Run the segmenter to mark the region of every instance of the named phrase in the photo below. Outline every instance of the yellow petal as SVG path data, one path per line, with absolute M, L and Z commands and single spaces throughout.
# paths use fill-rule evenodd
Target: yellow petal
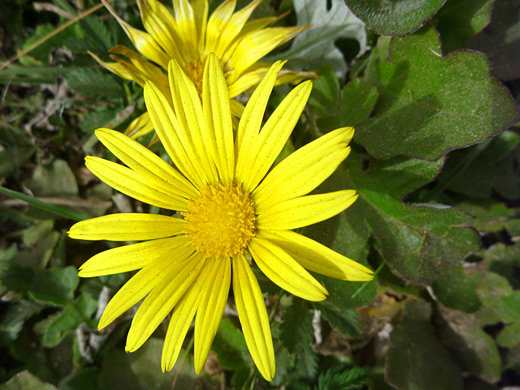
M 204 263 L 204 256 L 200 253 L 196 252 L 184 261 L 175 263 L 175 265 L 163 273 L 153 289 L 143 302 L 137 311 L 132 322 L 127 338 L 125 350 L 128 352 L 132 352 L 136 350 L 147 340 L 168 314 L 183 296 L 188 289 L 196 280 Z
M 332 131 L 308 144 L 291 154 L 276 166 L 265 178 L 252 194 L 256 204 L 261 205 L 262 209 L 283 201 L 307 194 L 314 189 L 330 176 L 348 155 L 351 149 L 347 146 L 353 135 L 355 129 L 348 127 Z
M 275 360 L 272 339 L 269 322 L 264 300 L 257 280 L 255 276 L 243 255 L 238 255 L 233 261 L 233 290 L 239 318 L 246 342 L 254 362 L 260 372 L 265 379 L 269 381 L 275 376 Z
M 216 168 L 210 159 L 206 151 L 215 144 L 210 142 L 210 135 L 206 133 L 206 128 L 204 122 L 202 106 L 198 92 L 194 84 L 174 59 L 169 64 L 169 78 L 172 100 L 179 124 L 179 136 L 182 137 L 183 141 L 189 148 L 189 152 L 197 162 L 204 172 L 206 181 L 210 183 L 216 183 L 218 179 Z
M 284 64 L 284 62 L 278 61 L 270 69 L 266 76 L 255 90 L 248 102 L 242 114 L 239 124 L 236 137 L 237 157 L 237 163 L 235 176 L 238 182 L 245 182 L 250 174 L 250 170 L 252 166 L 253 162 L 249 157 L 250 153 L 258 139 L 258 136 L 269 98 L 275 83 L 276 78 L 278 73 Z
M 189 62 L 190 57 L 198 57 L 198 36 L 193 9 L 189 2 L 186 0 L 173 0 L 173 4 L 176 23 L 177 31 L 183 42 L 183 48 L 181 50 Z
M 158 180 L 164 182 L 165 186 L 174 188 L 174 193 L 190 199 L 198 196 L 198 192 L 189 181 L 165 161 L 143 146 L 122 133 L 108 129 L 98 129 L 95 133 L 98 138 L 113 154 L 134 171 L 153 176 Z
M 244 36 L 234 50 L 229 62 L 236 65 L 228 81 L 232 83 L 245 72 L 248 68 L 275 48 L 281 45 L 291 39 L 300 32 L 309 27 L 306 26 L 298 26 L 300 27 L 280 28 L 271 28 L 254 31 Z
M 170 58 L 168 56 L 153 39 L 152 36 L 143 31 L 134 28 L 123 20 L 115 11 L 106 0 L 101 0 L 106 7 L 125 31 L 137 50 L 152 61 L 160 65 L 165 69 Z
M 206 37 L 206 43 L 205 48 L 206 52 L 210 53 L 212 52 L 218 55 L 222 53 L 218 53 L 219 42 L 234 11 L 236 4 L 236 0 L 227 0 L 220 4 L 210 16 L 207 24 Z
M 204 52 L 205 39 L 209 5 L 208 4 L 208 0 L 192 0 L 191 5 L 193 9 L 195 19 L 196 29 L 198 33 L 198 52 L 200 53 Z
M 98 329 L 102 329 L 110 324 L 118 317 L 140 301 L 154 288 L 164 282 L 164 275 L 173 268 L 178 269 L 178 263 L 184 263 L 184 261 L 193 251 L 190 241 L 174 250 L 172 255 L 158 258 L 148 264 L 128 281 L 114 296 L 107 305 L 99 322 Z
M 151 240 L 159 238 L 170 237 L 181 233 L 185 225 L 185 221 L 178 218 L 161 215 L 134 213 L 121 213 L 119 214 L 112 214 L 86 220 L 77 223 L 71 227 L 68 233 L 69 237 L 76 239 L 93 240 L 128 241 Z
M 108 70 L 121 77 L 128 80 L 132 80 L 133 78 L 130 72 L 129 72 L 119 63 L 118 62 L 110 63 L 104 61 L 96 55 L 90 51 L 88 51 L 88 54 L 94 58 L 96 62 L 97 62 L 102 66 Z
M 246 73 L 240 77 L 234 82 L 229 86 L 229 97 L 232 99 L 256 85 L 264 79 L 265 73 L 261 74 L 262 73 Z
M 292 294 L 304 299 L 312 301 L 321 301 L 326 299 L 327 292 L 325 288 L 297 262 L 286 252 L 278 246 L 267 240 L 256 237 L 251 240 L 249 245 L 249 249 L 256 263 L 260 269 L 271 281 Z
M 134 140 L 153 131 L 153 125 L 151 122 L 148 112 L 145 112 L 131 122 L 125 131 L 125 134 Z
M 175 307 L 171 317 L 166 336 L 162 354 L 162 359 L 161 364 L 163 372 L 170 371 L 174 367 L 180 352 L 184 340 L 199 304 L 203 286 L 210 275 L 211 268 L 204 267 L 201 272 L 197 280 L 184 295 Z
M 192 149 L 185 136 L 188 129 L 182 129 L 173 110 L 173 108 L 158 88 L 152 83 L 146 83 L 144 91 L 144 96 L 146 105 L 156 132 L 162 143 L 176 167 L 198 188 L 201 188 L 207 181 L 202 167 L 197 162 Z
M 238 36 L 242 29 L 254 10 L 258 7 L 262 0 L 254 0 L 248 5 L 239 11 L 233 14 L 229 20 L 224 24 L 223 29 L 218 40 L 218 44 L 215 48 L 214 53 L 220 58 L 222 58 L 227 50 L 232 41 Z
M 233 180 L 234 168 L 234 151 L 233 130 L 227 85 L 218 59 L 214 54 L 210 54 L 206 61 L 203 80 L 203 109 L 205 125 L 211 139 L 216 141 L 215 147 L 212 151 L 214 159 L 221 181 L 225 183 L 229 183 Z
M 338 214 L 347 208 L 356 200 L 358 196 L 354 190 L 343 190 L 330 193 L 311 195 L 288 200 L 269 206 L 264 209 L 257 205 L 257 227 L 261 229 L 288 230 L 307 226 L 330 218 Z
M 170 58 L 182 59 L 183 57 L 180 50 L 181 40 L 178 35 L 175 20 L 169 11 L 159 2 L 155 0 L 138 0 L 138 5 L 141 12 L 141 18 L 144 26 L 147 31 L 152 37 L 164 50 Z
M 294 88 L 279 105 L 265 124 L 255 142 L 251 145 L 251 149 L 245 160 L 242 168 L 247 174 L 243 173 L 243 186 L 246 191 L 252 191 L 263 178 L 285 145 L 304 108 L 310 94 L 313 84 L 309 81 L 301 84 Z
M 196 374 L 199 374 L 203 367 L 206 361 L 223 314 L 229 293 L 231 278 L 231 262 L 229 258 L 216 259 L 208 260 L 205 267 L 211 267 L 211 271 L 202 290 L 195 325 L 194 362 Z M 207 264 L 211 262 L 214 264 Z
M 122 246 L 104 251 L 92 257 L 80 267 L 79 277 L 93 277 L 113 274 L 131 271 L 142 268 L 151 263 L 157 259 L 168 258 L 164 256 L 177 252 L 180 247 L 185 244 L 190 240 L 185 236 L 177 236 L 129 245 Z
M 118 164 L 97 157 L 87 156 L 85 159 L 85 164 L 88 169 L 104 182 L 115 189 L 129 196 L 146 203 L 171 210 L 178 210 L 183 211 L 187 209 L 187 201 L 178 194 L 175 193 L 175 187 L 166 185 L 163 181 L 158 179 L 153 175 L 135 171 Z
M 258 236 L 272 242 L 280 247 L 285 251 L 306 269 L 331 277 L 351 281 L 368 281 L 373 279 L 373 272 L 366 267 L 354 261 L 309 238 L 292 231 L 266 231 L 260 230 Z

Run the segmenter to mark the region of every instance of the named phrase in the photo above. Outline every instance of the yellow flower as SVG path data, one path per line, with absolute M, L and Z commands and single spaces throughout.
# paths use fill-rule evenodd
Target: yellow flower
M 231 283 L 242 329 L 254 362 L 265 379 L 271 380 L 275 373 L 274 353 L 268 317 L 262 293 L 251 267 L 253 261 L 266 276 L 283 289 L 303 299 L 318 301 L 326 299 L 327 291 L 307 270 L 344 280 L 361 281 L 371 280 L 374 276 L 369 269 L 292 230 L 328 219 L 349 207 L 358 197 L 354 190 L 344 190 L 330 193 L 307 195 L 328 177 L 349 154 L 348 144 L 353 135 L 353 128 L 340 128 L 325 135 L 294 152 L 270 170 L 272 165 L 287 141 L 308 99 L 312 86 L 309 81 L 300 84 L 290 92 L 262 127 L 262 121 L 270 94 L 283 64 L 278 62 L 273 65 L 248 102 L 234 136 L 226 80 L 217 57 L 210 54 L 205 65 L 201 100 L 195 86 L 176 61 L 169 62 L 169 75 L 173 106 L 153 82 L 145 84 L 144 97 L 154 127 L 176 169 L 130 137 L 109 129 L 98 129 L 96 133 L 101 142 L 126 166 L 96 157 L 86 157 L 86 166 L 98 177 L 112 187 L 140 201 L 165 209 L 179 211 L 182 217 L 151 214 L 112 214 L 77 223 L 68 231 L 71 238 L 91 240 L 145 241 L 108 250 L 94 256 L 81 266 L 80 277 L 90 277 L 139 270 L 115 295 L 107 306 L 98 326 L 102 329 L 144 298 L 134 317 L 127 339 L 126 351 L 134 351 L 144 343 L 168 314 L 173 310 L 164 345 L 162 360 L 162 370 L 172 370 L 190 325 L 195 316 L 194 364 L 196 372 L 200 372 L 207 358 L 227 301 Z
M 216 9 L 208 19 L 208 0 L 198 0 L 173 0 L 174 17 L 158 0 L 138 0 L 142 21 L 146 32 L 134 28 L 120 18 L 108 3 L 102 0 L 105 5 L 119 22 L 138 51 L 152 62 L 143 59 L 141 55 L 123 46 L 117 46 L 109 52 L 127 57 L 127 59 L 112 55 L 116 63 L 107 63 L 90 53 L 100 64 L 121 77 L 135 81 L 143 87 L 148 79 L 157 86 L 169 100 L 170 95 L 167 77 L 161 68 L 166 69 L 170 60 L 175 59 L 195 84 L 199 93 L 202 94 L 202 79 L 205 62 L 209 53 L 215 53 L 220 61 L 229 90 L 229 97 L 233 98 L 254 86 L 262 79 L 271 64 L 257 62 L 263 57 L 277 47 L 288 41 L 308 26 L 280 28 L 265 28 L 278 20 L 278 17 L 267 17 L 248 21 L 249 17 L 262 0 L 255 0 L 239 11 L 235 12 L 236 0 L 226 0 Z M 130 125 L 126 133 L 134 139 L 151 131 L 152 127 L 148 119 L 148 115 L 144 113 L 144 117 Z M 315 77 L 314 73 L 304 72 L 298 73 L 286 71 L 279 75 L 278 83 L 297 82 L 310 77 Z M 244 106 L 232 100 L 231 105 L 234 115 L 240 116 Z

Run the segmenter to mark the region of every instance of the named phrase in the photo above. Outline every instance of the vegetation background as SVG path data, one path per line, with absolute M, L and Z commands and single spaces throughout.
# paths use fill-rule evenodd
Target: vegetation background
M 519 146 L 520 52 L 520 1 L 507 0 L 265 0 L 252 17 L 290 13 L 279 25 L 314 25 L 269 57 L 289 59 L 288 68 L 318 71 L 311 99 L 286 150 L 297 148 L 329 130 L 349 124 L 357 129 L 352 155 L 320 189 L 354 188 L 361 194 L 357 203 L 339 216 L 304 230 L 305 234 L 376 270 L 376 280 L 366 283 L 350 283 L 319 277 L 331 294 L 327 301 L 313 304 L 285 294 L 258 273 L 268 304 L 276 351 L 277 375 L 270 384 L 255 373 L 231 300 L 229 312 L 221 323 L 205 373 L 198 377 L 193 373 L 190 334 L 175 370 L 164 375 L 159 368 L 165 325 L 137 352 L 125 355 L 124 343 L 132 312 L 99 334 L 95 327 L 108 298 L 129 278 L 129 274 L 79 280 L 76 268 L 92 255 L 115 243 L 72 241 L 65 233 L 76 220 L 112 212 L 143 211 L 148 207 L 113 191 L 84 168 L 84 155 L 104 153 L 93 133 L 97 127 L 123 129 L 144 110 L 142 91 L 134 82 L 122 80 L 95 64 L 88 51 L 108 61 L 108 50 L 118 44 L 132 47 L 119 25 L 96 0 L 3 0 L 0 16 L 0 340 L 0 389 L 76 390 L 129 389 L 309 389 L 492 390 L 520 384 L 520 150 Z M 132 0 L 112 0 L 113 7 L 133 26 L 141 26 L 137 6 Z M 271 98 L 271 111 L 290 88 L 281 85 Z M 159 143 L 152 150 L 164 154 Z

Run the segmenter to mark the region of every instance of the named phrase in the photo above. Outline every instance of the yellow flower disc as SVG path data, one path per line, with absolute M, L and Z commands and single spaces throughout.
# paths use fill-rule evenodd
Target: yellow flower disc
M 187 224 L 185 232 L 191 239 L 195 250 L 205 252 L 208 257 L 231 257 L 244 252 L 251 239 L 256 234 L 255 221 L 255 213 L 253 203 L 249 195 L 243 191 L 240 185 L 219 183 L 212 186 L 206 186 L 199 197 L 188 202 L 188 211 L 183 213 Z

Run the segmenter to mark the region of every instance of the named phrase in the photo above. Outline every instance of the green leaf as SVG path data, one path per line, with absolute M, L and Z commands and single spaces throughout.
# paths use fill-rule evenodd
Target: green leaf
M 520 169 L 512 156 L 512 152 L 518 144 L 520 137 L 515 132 L 505 131 L 492 139 L 482 151 L 469 162 L 467 156 L 471 154 L 475 147 L 453 152 L 449 155 L 443 171 L 438 178 L 440 185 L 450 177 L 450 181 L 446 187 L 451 190 L 471 197 L 489 199 L 493 191 L 509 199 L 515 199 L 520 197 Z M 453 177 L 452 171 L 456 171 L 457 175 Z
M 356 368 L 334 367 L 327 370 L 324 374 L 320 374 L 319 381 L 318 390 L 360 390 L 364 389 L 368 381 L 368 373 L 366 368 Z
M 497 335 L 496 340 L 498 345 L 504 348 L 511 348 L 520 346 L 520 321 L 509 325 L 503 328 Z
M 95 99 L 119 99 L 125 96 L 122 84 L 114 77 L 103 70 L 90 68 L 76 68 L 69 76 L 67 80 L 70 89 L 76 92 Z
M 490 68 L 488 60 L 483 54 L 467 51 L 460 51 L 443 58 L 441 55 L 439 38 L 434 28 L 426 27 L 414 34 L 403 38 L 393 38 L 390 47 L 392 63 L 384 61 L 375 61 L 367 74 L 367 81 L 373 84 L 381 94 L 375 109 L 375 116 L 359 126 L 355 140 L 365 146 L 370 154 L 377 158 L 388 158 L 399 155 L 436 160 L 451 150 L 464 147 L 486 139 L 509 127 L 518 120 L 518 112 L 508 90 L 490 76 Z
M 313 80 L 313 86 L 311 94 L 309 98 L 309 103 L 315 110 L 316 116 L 321 117 L 330 115 L 331 107 L 336 106 L 340 88 L 338 80 L 333 70 L 331 65 L 326 65 L 320 69 L 317 79 Z
M 100 372 L 99 368 L 95 367 L 82 367 L 77 371 L 73 374 L 67 377 L 60 382 L 59 390 L 101 390 L 99 386 L 97 378 Z
M 473 374 L 483 378 L 492 383 L 496 382 L 501 377 L 501 363 L 499 353 L 493 338 L 486 333 L 482 328 L 479 319 L 474 315 L 468 315 L 459 311 L 446 309 L 441 307 L 439 311 L 441 319 L 441 328 L 440 333 L 445 345 L 447 345 L 463 368 Z
M 37 64 L 48 64 L 50 52 L 62 46 L 66 38 L 77 33 L 77 28 L 71 26 L 55 35 L 43 42 L 33 49 L 25 56 L 20 59 L 23 64 L 33 64 L 35 59 Z M 41 24 L 37 26 L 35 34 L 24 43 L 22 50 L 28 49 L 29 47 L 48 34 L 54 31 L 58 27 L 48 24 Z
M 358 337 L 361 332 L 361 324 L 357 312 L 353 310 L 344 311 L 336 309 L 329 304 L 325 303 L 313 303 L 315 309 L 320 311 L 323 318 L 328 321 L 332 328 L 336 330 L 343 335 L 348 336 L 353 338 Z
M 42 305 L 26 300 L 22 300 L 10 306 L 2 315 L 0 319 L 0 342 L 5 346 L 16 339 L 24 324 L 27 319 L 38 313 L 42 310 Z
M 491 10 L 494 0 L 448 0 L 436 15 L 433 21 L 441 35 L 443 53 L 448 53 L 456 49 L 462 48 L 467 39 L 475 35 L 487 26 L 491 18 Z
M 494 324 L 500 322 L 507 324 L 517 322 L 520 317 L 520 291 L 517 290 L 513 291 L 507 280 L 501 276 L 490 272 L 480 273 L 479 284 L 476 290 L 482 303 L 482 306 L 479 312 L 480 319 L 485 324 Z
M 515 215 L 515 210 L 507 207 L 506 204 L 488 199 L 471 199 L 455 204 L 455 207 L 475 217 L 475 218 L 470 224 L 481 233 L 490 232 L 498 232 L 502 230 L 508 222 L 510 218 Z
M 217 355 L 219 364 L 225 369 L 231 369 L 235 370 L 240 368 L 246 366 L 245 357 L 248 356 L 248 351 L 243 334 L 233 323 L 228 320 L 223 319 L 219 325 L 219 329 L 212 345 L 212 348 Z
M 479 50 L 488 54 L 493 65 L 493 73 L 499 80 L 514 80 L 520 77 L 520 43 L 520 3 L 515 1 L 505 0 L 494 0 L 490 24 L 481 32 L 467 41 L 466 46 L 469 48 Z
M 28 371 L 27 370 L 21 372 L 17 374 L 4 384 L 0 384 L 0 390 L 57 390 L 57 388 L 53 385 L 42 381 Z
M 419 29 L 423 25 L 439 10 L 446 0 L 417 0 L 413 1 L 407 0 L 394 0 L 390 2 L 383 0 L 345 0 L 349 8 L 373 30 L 378 34 L 383 35 L 396 35 L 400 36 L 411 33 Z
M 386 378 L 388 383 L 401 390 L 463 390 L 463 383 L 461 373 L 458 367 L 452 360 L 448 352 L 437 338 L 435 331 L 431 323 L 431 306 L 422 300 L 411 300 L 406 303 L 403 321 L 395 327 L 390 337 L 390 343 L 386 363 Z
M 367 50 L 367 39 L 363 23 L 345 6 L 342 0 L 330 0 L 330 9 L 327 9 L 327 2 L 311 0 L 293 0 L 298 26 L 311 25 L 308 29 L 300 33 L 293 39 L 290 49 L 274 56 L 278 59 L 289 59 L 290 69 L 317 69 L 326 64 L 331 64 L 337 76 L 343 78 L 347 71 L 347 65 L 343 54 L 335 45 L 335 41 L 342 38 L 355 39 L 359 44 L 359 55 Z
M 22 166 L 26 161 L 30 159 L 36 150 L 34 146 L 30 145 L 28 146 L 14 146 L 4 150 L 0 151 L 0 177 L 8 177 L 12 174 L 19 171 Z
M 36 270 L 34 276 L 30 292 L 33 298 L 39 301 L 53 303 L 59 305 L 65 305 L 73 300 L 74 296 L 74 292 L 79 283 L 79 279 L 77 269 L 73 265 L 65 268 L 55 269 Z
M 468 313 L 472 313 L 478 310 L 481 304 L 479 297 L 475 290 L 477 286 L 479 275 L 477 274 L 469 275 L 461 263 L 451 268 L 441 270 L 438 277 L 432 285 L 433 290 L 437 298 L 444 306 Z
M 376 104 L 379 95 L 376 89 L 360 80 L 361 79 L 354 79 L 347 84 L 341 91 L 338 102 L 331 103 L 324 101 L 327 107 L 325 112 L 327 115 L 317 120 L 318 127 L 323 131 L 331 130 L 345 126 L 355 126 L 367 120 L 372 112 Z M 336 107 L 335 111 L 331 107 Z
M 35 171 L 32 178 L 24 182 L 24 185 L 28 187 L 37 196 L 48 196 L 65 197 L 78 194 L 78 188 L 74 174 L 65 160 L 56 159 L 48 166 L 39 166 Z
M 488 270 L 505 277 L 513 287 L 515 289 L 520 289 L 520 282 L 518 279 L 518 270 L 520 267 L 520 244 L 516 241 L 511 245 L 505 245 L 500 242 L 485 252 L 484 259 L 488 264 Z

